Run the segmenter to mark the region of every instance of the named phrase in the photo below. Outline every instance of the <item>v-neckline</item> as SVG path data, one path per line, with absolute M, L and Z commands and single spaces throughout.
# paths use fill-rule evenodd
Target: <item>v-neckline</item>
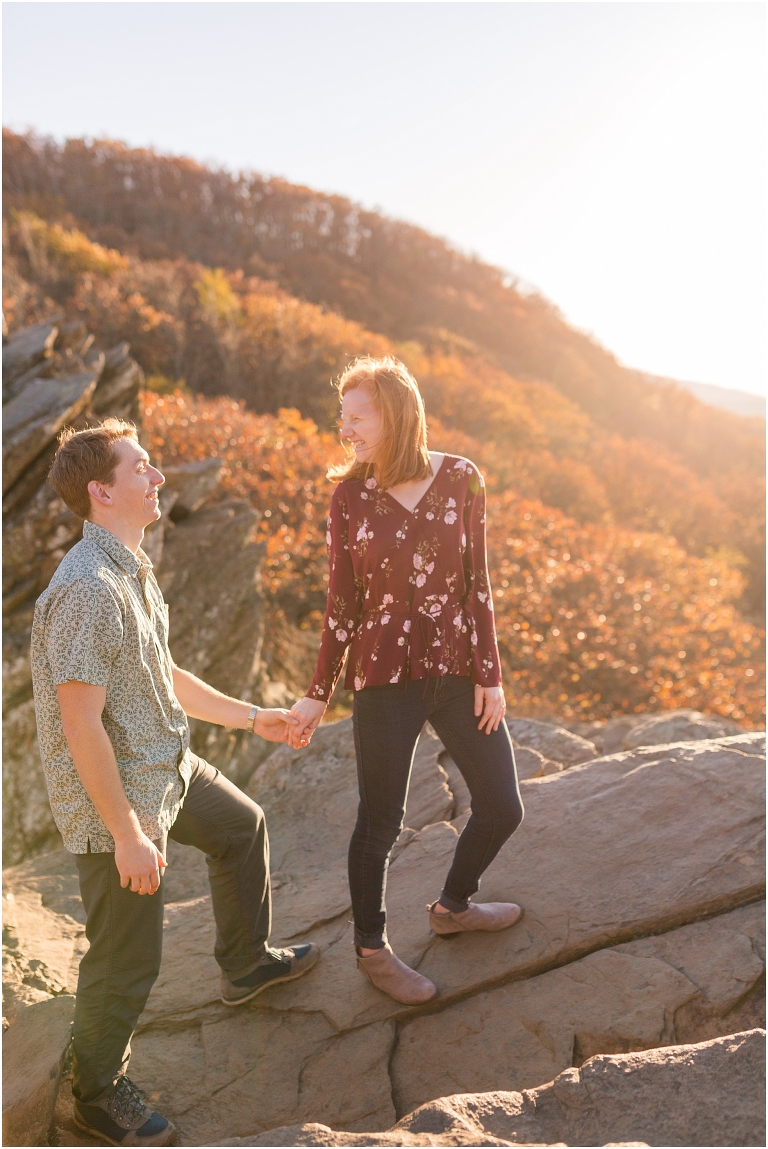
M 447 456 L 444 452 L 443 456 L 437 469 L 433 475 L 432 480 L 423 494 L 412 509 L 408 508 L 397 499 L 388 489 L 383 492 L 397 504 L 400 509 L 411 515 L 415 515 L 419 507 L 428 494 L 432 489 L 437 479 L 441 472 Z

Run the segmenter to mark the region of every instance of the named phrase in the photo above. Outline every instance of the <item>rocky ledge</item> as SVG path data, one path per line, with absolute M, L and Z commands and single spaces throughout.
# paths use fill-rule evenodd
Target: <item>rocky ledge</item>
M 354 968 L 344 851 L 357 804 L 351 721 L 321 727 L 304 753 L 280 747 L 254 770 L 246 787 L 265 809 L 271 834 L 276 944 L 314 938 L 322 947 L 321 961 L 303 980 L 267 991 L 241 1010 L 227 1010 L 218 1000 L 212 917 L 204 858 L 191 849 L 174 847 L 166 877 L 167 916 L 163 965 L 133 1044 L 132 1075 L 178 1125 L 182 1144 L 340 1144 L 596 1144 L 634 1139 L 651 1144 L 758 1144 L 735 1119 L 752 1112 L 752 1088 L 740 1066 L 757 1039 L 731 1036 L 764 1026 L 764 734 L 748 733 L 641 746 L 581 762 L 522 781 L 526 820 L 486 873 L 478 900 L 516 899 L 526 908 L 522 922 L 503 934 L 440 939 L 430 933 L 424 906 L 438 891 L 468 809 L 443 747 L 428 727 L 419 744 L 404 829 L 389 874 L 390 936 L 395 950 L 438 984 L 439 999 L 417 1009 L 399 1006 L 369 985 Z M 63 851 L 13 866 L 5 875 L 8 1039 L 38 1008 L 69 1009 L 85 935 L 74 867 Z M 87 1144 L 70 1123 L 66 1070 L 49 1138 L 53 1144 Z M 622 1102 L 622 1087 L 635 1097 L 635 1082 L 691 1096 L 684 1106 Z M 720 1070 L 695 1069 L 717 1059 L 732 1095 L 733 1131 L 713 1123 Z M 438 1130 L 420 1123 L 428 1112 L 470 1113 L 475 1125 Z M 573 733 L 548 723 L 548 753 L 570 745 Z M 599 1080 L 605 1121 L 585 1131 Z M 66 1055 L 60 1045 L 38 1054 L 48 1068 Z M 41 1122 L 53 1109 L 56 1081 L 49 1077 L 48 1109 L 36 1102 Z M 544 735 L 516 727 L 517 739 Z M 482 1125 L 490 1111 L 508 1116 Z

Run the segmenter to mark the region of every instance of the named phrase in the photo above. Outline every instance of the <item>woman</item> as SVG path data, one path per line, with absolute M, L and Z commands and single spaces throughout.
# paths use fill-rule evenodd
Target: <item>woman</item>
M 432 930 L 445 936 L 473 930 L 503 930 L 515 924 L 523 911 L 513 903 L 471 904 L 482 874 L 523 817 L 510 736 L 503 721 L 505 707 L 486 560 L 484 484 L 476 467 L 465 458 L 428 451 L 424 406 L 416 382 L 403 364 L 391 358 L 355 360 L 336 382 L 342 405 L 341 435 L 351 457 L 328 475 L 337 480 L 328 521 L 330 576 L 327 608 L 316 672 L 308 694 L 292 708 L 300 723 L 288 735 L 295 748 L 307 742 L 323 716 L 349 645 L 346 687 L 354 689 L 354 731 L 360 798 L 358 817 L 348 853 L 358 966 L 373 984 L 406 1005 L 426 1001 L 437 994 L 433 983 L 397 959 L 387 942 L 384 897 L 389 853 L 402 828 L 411 766 L 417 741 L 426 720 L 431 723 L 464 776 L 472 797 L 472 814 L 459 840 L 443 892 L 427 909 Z

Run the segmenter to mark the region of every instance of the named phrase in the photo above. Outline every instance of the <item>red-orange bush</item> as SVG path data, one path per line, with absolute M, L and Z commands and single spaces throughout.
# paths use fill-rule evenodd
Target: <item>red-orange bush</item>
M 488 474 L 488 547 L 500 645 L 510 705 L 523 712 L 553 711 L 565 717 L 596 718 L 621 713 L 688 706 L 726 715 L 752 726 L 762 721 L 762 632 L 741 620 L 732 602 L 741 592 L 741 575 L 723 557 L 696 558 L 662 535 L 630 531 L 601 523 L 581 525 L 559 512 L 505 488 L 493 471 L 496 450 L 431 421 L 431 442 L 435 447 L 470 454 Z M 265 586 L 293 618 L 317 621 L 324 604 L 327 570 L 323 527 L 331 492 L 324 471 L 340 451 L 336 438 L 290 409 L 276 415 L 255 415 L 231 399 L 195 399 L 178 391 L 167 397 L 144 392 L 144 416 L 149 450 L 162 465 L 216 455 L 225 460 L 219 498 L 245 497 L 263 514 L 256 534 L 266 542 Z

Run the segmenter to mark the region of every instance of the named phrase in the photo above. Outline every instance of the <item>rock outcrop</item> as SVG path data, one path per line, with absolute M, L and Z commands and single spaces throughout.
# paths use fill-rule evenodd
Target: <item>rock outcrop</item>
M 701 712 L 690 709 L 679 709 L 654 715 L 640 714 L 626 715 L 605 721 L 572 724 L 568 729 L 593 743 L 601 755 L 611 754 L 645 745 L 654 745 L 683 741 L 718 738 L 741 732 L 738 723 L 721 716 L 705 716 Z
M 328 1131 L 377 1136 L 422 1104 L 450 1094 L 539 1090 L 547 1081 L 580 1081 L 594 1055 L 622 1055 L 652 1049 L 672 1054 L 680 1046 L 764 1025 L 763 735 L 743 735 L 621 752 L 522 783 L 526 821 L 486 873 L 479 900 L 519 899 L 526 917 L 506 934 L 437 939 L 429 931 L 424 904 L 438 893 L 466 813 L 443 766 L 444 748 L 428 728 L 420 741 L 404 826 L 389 872 L 390 937 L 396 950 L 437 983 L 441 996 L 424 1008 L 408 1009 L 381 995 L 354 969 L 344 847 L 356 815 L 357 791 L 350 720 L 319 728 L 308 751 L 277 750 L 253 772 L 248 789 L 266 810 L 272 846 L 275 944 L 315 938 L 323 946 L 319 965 L 305 979 L 267 991 L 238 1012 L 227 1010 L 218 1000 L 213 921 L 203 856 L 180 846 L 172 849 L 166 875 L 167 922 L 161 972 L 133 1043 L 132 1073 L 179 1126 L 185 1145 L 256 1136 L 297 1122 L 316 1123 L 321 1141 L 262 1141 L 258 1144 L 345 1144 Z M 5 887 L 15 936 L 15 1007 L 47 993 L 30 985 L 32 955 L 45 954 L 48 993 L 73 990 L 78 955 L 85 943 L 74 868 L 64 852 L 32 860 L 7 872 Z M 613 1139 L 651 1141 L 655 1127 L 584 1143 L 566 1132 L 450 1132 L 464 1140 L 419 1143 L 503 1143 L 524 1140 L 602 1144 Z M 69 1144 L 83 1144 L 67 1125 L 66 1082 L 55 1121 Z M 414 1128 L 407 1136 L 439 1135 Z
M 16 332 L 3 347 L 4 500 L 3 551 L 3 722 L 4 744 L 3 797 L 4 861 L 11 864 L 60 841 L 48 805 L 37 746 L 28 643 L 34 606 L 67 550 L 81 537 L 82 524 L 45 481 L 60 429 L 66 424 L 80 427 L 110 414 L 140 423 L 138 400 L 142 374 L 124 342 L 105 352 L 96 351 L 83 324 L 50 322 Z M 161 500 L 163 519 L 146 534 L 147 553 L 154 562 L 170 608 L 172 650 L 178 662 L 203 675 L 214 687 L 255 700 L 261 683 L 259 662 L 264 632 L 264 610 L 259 578 L 263 550 L 251 541 L 258 516 L 244 503 L 205 505 L 216 488 L 222 460 L 212 459 L 170 468 Z M 195 722 L 192 747 L 234 778 L 247 777 L 272 747 L 262 740 Z
M 490 1092 L 442 1097 L 418 1108 L 384 1134 L 345 1135 L 318 1124 L 295 1125 L 254 1136 L 220 1141 L 224 1146 L 464 1145 L 669 1146 L 763 1146 L 765 1142 L 765 1030 L 757 1029 L 705 1042 L 618 1056 L 596 1056 L 580 1069 L 569 1069 L 538 1089 L 521 1092 Z
M 74 1010 L 74 996 L 61 996 L 38 1002 L 25 1010 L 16 1023 L 3 1036 L 3 1144 L 7 1146 L 37 1146 L 45 1143 L 55 1107 L 64 1056 L 69 1043 Z
M 4 858 L 11 862 L 58 840 L 48 805 L 37 748 L 29 657 L 29 640 L 34 602 L 47 585 L 61 558 L 80 536 L 82 525 L 45 481 L 62 425 L 85 426 L 88 421 L 108 414 L 137 419 L 141 371 L 123 343 L 105 353 L 95 351 L 83 325 L 49 323 L 18 331 L 3 347 L 4 516 L 3 525 L 3 732 L 4 736 L 3 801 Z

